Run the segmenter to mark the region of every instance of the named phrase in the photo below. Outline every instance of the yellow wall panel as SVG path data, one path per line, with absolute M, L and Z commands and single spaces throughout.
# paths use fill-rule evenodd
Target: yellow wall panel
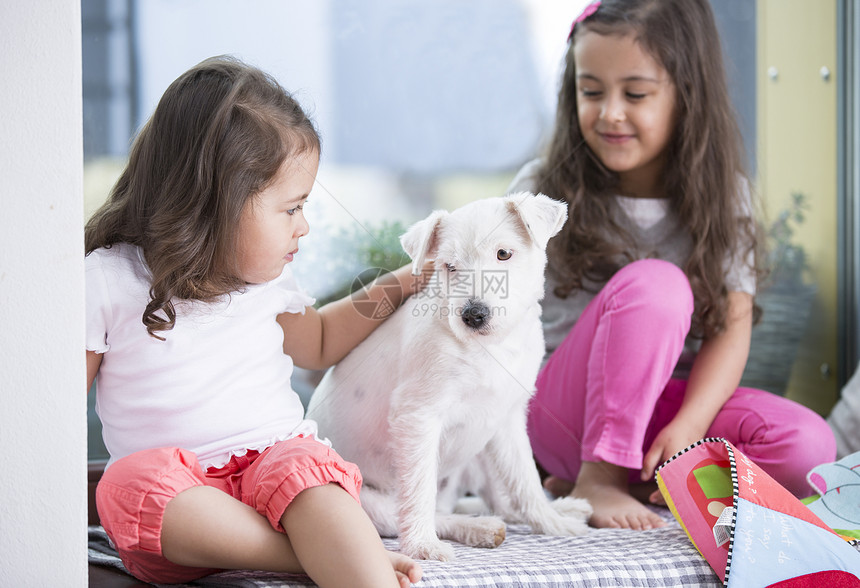
M 787 395 L 826 415 L 837 399 L 837 159 L 836 0 L 759 0 L 758 5 L 758 174 L 758 182 L 768 216 L 772 219 L 789 204 L 792 191 L 805 193 L 810 208 L 806 220 L 797 231 L 796 238 L 808 252 L 812 269 L 811 276 L 817 290 L 806 334 L 798 352 Z

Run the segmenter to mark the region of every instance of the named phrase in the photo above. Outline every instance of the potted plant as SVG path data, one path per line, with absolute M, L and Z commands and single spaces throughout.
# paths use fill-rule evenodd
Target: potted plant
M 805 221 L 809 207 L 805 195 L 799 192 L 793 192 L 788 207 L 780 212 L 766 232 L 766 277 L 760 282 L 756 302 L 763 311 L 761 322 L 753 328 L 750 353 L 741 385 L 767 390 L 781 395 L 785 393 L 797 351 L 804 335 L 816 289 L 808 280 L 810 268 L 807 254 L 803 246 L 797 243 L 794 238 L 797 227 Z
M 788 208 L 782 210 L 776 219 L 769 227 L 767 233 L 768 249 L 767 268 L 770 273 L 766 284 L 774 287 L 785 288 L 793 288 L 804 285 L 810 269 L 807 254 L 803 246 L 795 243 L 793 239 L 796 230 L 806 219 L 806 214 L 809 208 L 805 195 L 799 192 L 793 192 L 791 196 L 791 202 Z

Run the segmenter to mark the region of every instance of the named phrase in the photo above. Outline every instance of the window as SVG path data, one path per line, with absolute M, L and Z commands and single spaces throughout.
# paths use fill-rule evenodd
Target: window
M 273 74 L 297 98 L 319 126 L 323 142 L 322 164 L 307 212 L 311 229 L 293 266 L 302 286 L 319 300 L 337 294 L 367 267 L 402 263 L 397 237 L 404 227 L 436 208 L 454 208 L 472 199 L 501 195 L 520 166 L 536 155 L 552 128 L 560 68 L 570 24 L 588 0 L 263 0 L 249 4 L 220 0 L 82 0 L 86 215 L 103 201 L 125 162 L 131 137 L 150 114 L 166 86 L 185 70 L 211 55 L 232 54 Z M 749 158 L 749 168 L 767 191 L 767 177 L 783 178 L 802 166 L 766 159 L 756 146 L 770 144 L 791 151 L 803 138 L 786 141 L 770 137 L 768 129 L 786 127 L 785 118 L 767 124 L 761 105 L 778 86 L 762 84 L 772 50 L 762 39 L 785 39 L 790 45 L 808 33 L 804 18 L 794 18 L 804 29 L 804 35 L 789 35 L 776 15 L 797 14 L 803 1 L 712 0 L 725 51 L 729 84 Z M 837 379 L 844 383 L 857 361 L 857 299 L 856 244 L 858 240 L 857 141 L 856 53 L 857 15 L 850 2 L 840 2 L 842 72 L 854 71 L 855 83 L 842 86 L 843 135 L 840 150 L 845 189 L 840 197 L 849 215 L 843 215 L 840 316 L 850 319 L 841 336 L 847 350 Z M 808 359 L 802 368 L 811 373 L 801 385 L 820 396 L 817 358 Z M 98 422 L 91 410 L 91 456 L 100 456 Z M 313 381 L 296 380 L 296 389 L 307 397 Z M 787 203 L 791 195 L 780 187 L 776 203 Z M 826 411 L 833 399 L 828 396 L 819 411 Z M 811 198 L 836 198 L 826 191 Z M 775 218 L 782 204 L 768 211 Z
M 339 291 L 369 265 L 400 263 L 399 230 L 437 208 L 453 208 L 472 199 L 501 195 L 520 166 L 535 156 L 552 125 L 558 75 L 571 22 L 587 1 L 551 0 L 331 0 L 316 2 L 272 0 L 243 4 L 222 0 L 176 2 L 171 0 L 82 0 L 84 78 L 85 192 L 87 217 L 104 200 L 125 163 L 131 136 L 151 113 L 167 85 L 188 68 L 211 55 L 232 54 L 271 73 L 292 93 L 317 123 L 324 144 L 320 172 L 306 212 L 312 228 L 293 267 L 304 289 L 319 299 Z M 104 457 L 97 420 L 91 408 L 91 457 Z M 310 385 L 298 380 L 295 388 L 306 396 Z

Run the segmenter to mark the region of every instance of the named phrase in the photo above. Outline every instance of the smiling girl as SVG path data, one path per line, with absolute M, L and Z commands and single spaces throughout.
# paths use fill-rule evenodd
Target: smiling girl
M 523 168 L 510 189 L 539 191 L 569 202 L 570 219 L 549 246 L 548 280 L 543 312 L 547 357 L 529 413 L 529 430 L 535 456 L 549 476 L 544 485 L 555 494 L 588 498 L 594 507 L 593 526 L 645 529 L 663 525 L 662 519 L 633 496 L 648 497 L 650 491 L 633 484 L 652 480 L 656 465 L 705 436 L 725 437 L 795 494 L 810 493 L 804 477 L 813 466 L 835 459 L 834 437 L 824 420 L 803 406 L 764 391 L 738 387 L 749 353 L 757 275 L 757 240 L 751 193 L 742 165 L 741 143 L 730 105 L 717 30 L 708 0 L 608 0 L 590 4 L 572 26 L 559 99 L 555 130 L 546 157 Z

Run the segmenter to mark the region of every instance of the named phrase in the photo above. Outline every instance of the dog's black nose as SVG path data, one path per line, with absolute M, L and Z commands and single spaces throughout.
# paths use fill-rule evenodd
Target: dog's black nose
M 490 316 L 490 310 L 484 303 L 476 301 L 470 301 L 463 307 L 461 319 L 469 328 L 477 330 L 481 328 L 488 320 Z

